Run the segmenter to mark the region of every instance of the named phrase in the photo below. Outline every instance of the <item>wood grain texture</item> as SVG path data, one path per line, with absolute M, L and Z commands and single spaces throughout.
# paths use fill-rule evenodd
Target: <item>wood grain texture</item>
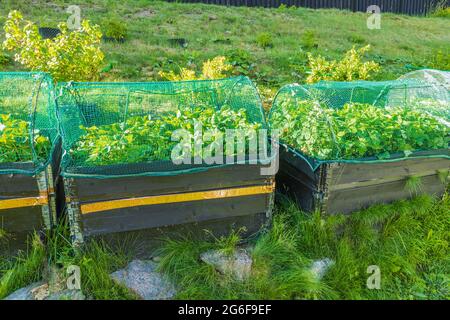
M 83 227 L 83 234 L 87 236 L 100 234 L 120 232 L 186 224 L 191 223 L 222 219 L 226 218 L 264 213 L 268 210 L 269 195 L 264 195 L 250 196 L 224 199 L 220 199 L 170 204 L 136 207 L 99 212 L 81 216 L 81 220 Z
M 408 199 L 415 195 L 405 187 L 406 179 L 371 185 L 369 186 L 346 189 L 330 192 L 327 204 L 327 214 L 344 213 L 349 213 L 358 210 L 363 209 L 375 204 L 388 203 L 398 200 L 404 199 Z M 441 196 L 445 190 L 444 186 L 436 175 L 423 177 L 421 183 L 422 185 L 420 193 L 428 194 L 434 196 Z
M 100 201 L 130 198 L 155 195 L 168 194 L 216 189 L 221 189 L 236 186 L 247 186 L 265 184 L 266 178 L 260 174 L 261 165 L 234 165 L 220 168 L 215 168 L 202 172 L 170 176 L 165 176 L 157 177 L 151 176 L 145 177 L 132 177 L 105 179 L 76 179 L 77 191 L 78 199 L 82 202 Z
M 440 181 L 438 172 L 450 170 L 450 160 L 445 158 L 420 158 L 378 163 L 323 163 L 313 172 L 304 159 L 286 151 L 280 153 L 280 171 L 277 176 L 277 185 L 280 192 L 293 200 L 304 210 L 308 211 L 319 210 L 325 214 L 346 213 L 362 209 L 377 203 L 388 203 L 398 200 L 411 198 L 411 194 L 405 187 L 407 179 L 412 176 L 421 178 L 422 192 L 435 196 L 441 196 L 445 190 L 445 185 Z M 435 151 L 421 153 L 421 155 L 433 155 Z

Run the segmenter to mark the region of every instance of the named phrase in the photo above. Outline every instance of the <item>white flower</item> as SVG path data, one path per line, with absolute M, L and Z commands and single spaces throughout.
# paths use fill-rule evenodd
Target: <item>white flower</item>
M 4 124 L 0 123 L 0 131 L 3 131 L 6 127 Z

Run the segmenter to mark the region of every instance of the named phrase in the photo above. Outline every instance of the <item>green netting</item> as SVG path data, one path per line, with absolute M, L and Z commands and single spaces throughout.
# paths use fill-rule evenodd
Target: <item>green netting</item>
M 0 174 L 9 174 L 16 173 L 33 175 L 41 171 L 50 163 L 58 134 L 58 127 L 55 109 L 53 83 L 51 79 L 47 74 L 41 73 L 15 72 L 1 72 L 0 77 Z
M 445 87 L 433 85 L 417 78 L 383 82 L 322 82 L 312 85 L 289 85 L 280 89 L 274 101 L 269 117 L 269 127 L 280 131 L 280 141 L 289 149 L 307 160 L 314 170 L 323 162 L 369 162 L 394 161 L 410 157 L 449 157 L 450 113 L 450 102 L 448 92 Z
M 61 167 L 62 176 L 70 176 L 103 178 L 134 175 L 169 175 L 206 169 L 212 166 L 224 165 L 219 163 L 195 162 L 197 158 L 202 156 L 202 149 L 196 153 L 195 144 L 198 137 L 194 136 L 196 123 L 201 123 L 203 132 L 213 132 L 210 138 L 203 136 L 203 148 L 227 129 L 241 129 L 244 133 L 266 127 L 260 98 L 255 87 L 247 77 L 237 77 L 228 79 L 197 81 L 134 83 L 73 83 L 61 84 L 57 91 L 57 105 L 64 150 Z M 191 163 L 174 163 L 172 151 L 181 142 L 172 140 L 172 134 L 179 129 L 185 129 L 191 133 L 192 143 L 188 144 L 193 149 Z M 246 145 L 247 159 L 252 155 Z M 230 150 L 229 156 L 234 156 Z

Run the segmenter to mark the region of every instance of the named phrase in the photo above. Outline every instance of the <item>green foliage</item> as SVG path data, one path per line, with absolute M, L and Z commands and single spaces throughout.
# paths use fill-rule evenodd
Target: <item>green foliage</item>
M 81 128 L 85 133 L 80 137 L 71 150 L 71 154 L 77 163 L 84 163 L 88 165 L 99 165 L 146 162 L 157 160 L 170 160 L 172 148 L 179 142 L 171 141 L 172 134 L 175 130 L 183 129 L 191 133 L 191 141 L 194 145 L 199 138 L 203 138 L 203 152 L 211 143 L 224 142 L 220 138 L 224 135 L 226 129 L 241 129 L 244 136 L 250 136 L 253 130 L 257 130 L 261 126 L 257 124 L 252 124 L 248 122 L 245 109 L 235 111 L 225 105 L 218 111 L 213 108 L 204 106 L 196 106 L 196 107 L 180 109 L 176 115 L 167 115 L 154 119 L 149 116 L 143 116 L 131 117 L 124 122 L 109 125 L 86 127 Z M 201 123 L 204 132 L 210 132 L 212 136 L 194 137 L 194 121 Z M 233 155 L 236 150 L 225 150 L 225 155 Z M 201 156 L 192 148 L 193 152 L 192 156 Z
M 38 235 L 34 235 L 31 244 L 31 249 L 27 252 L 20 252 L 18 256 L 10 262 L 7 262 L 5 266 L 0 266 L 3 268 L 7 268 L 7 271 L 3 273 L 0 279 L 0 299 L 4 298 L 16 290 L 17 290 L 34 282 L 41 280 L 43 276 L 45 267 L 45 254 L 46 256 L 45 248 L 39 239 Z
M 271 34 L 266 32 L 264 32 L 259 34 L 258 34 L 256 38 L 256 42 L 258 45 L 260 47 L 264 49 L 273 47 L 273 40 Z
M 432 17 L 449 18 L 450 18 L 450 8 L 447 4 L 447 1 L 445 0 L 439 0 L 432 9 L 428 15 Z
M 446 169 L 448 170 L 438 170 L 437 172 L 439 179 L 444 185 L 448 184 L 450 177 L 450 169 Z
M 101 24 L 103 33 L 105 37 L 110 38 L 117 41 L 122 41 L 126 39 L 128 34 L 128 30 L 126 24 L 117 18 L 110 18 L 108 19 L 104 19 Z
M 29 21 L 24 20 L 22 14 L 17 11 L 11 11 L 4 26 L 6 38 L 3 44 L 4 48 L 15 53 L 15 60 L 29 69 L 33 71 L 41 71 L 50 73 L 55 81 L 87 81 L 97 79 L 100 71 L 104 56 L 99 46 L 101 37 L 101 33 L 98 26 L 91 26 L 87 20 L 83 21 L 80 29 L 72 31 L 70 31 L 66 23 L 60 23 L 58 26 L 62 32 L 52 39 L 42 39 L 36 25 Z
M 62 220 L 56 228 L 47 234 L 47 259 L 49 266 L 59 268 L 62 278 L 66 277 L 65 272 L 69 266 L 75 265 L 80 267 L 80 271 L 81 289 L 86 297 L 99 300 L 113 300 L 134 299 L 138 298 L 126 288 L 116 283 L 110 276 L 111 273 L 126 266 L 131 260 L 131 254 L 133 254 L 133 248 L 127 246 L 127 239 L 124 239 L 124 245 L 112 248 L 102 240 L 88 242 L 81 248 L 76 249 L 71 245 L 69 228 L 66 221 Z
M 222 56 L 218 56 L 214 58 L 203 62 L 202 69 L 202 73 L 198 76 L 194 70 L 186 68 L 180 68 L 178 75 L 172 71 L 168 72 L 160 71 L 159 74 L 163 79 L 171 81 L 201 80 L 214 79 L 221 79 L 226 77 L 228 72 L 232 69 L 232 65 L 228 64 L 226 57 Z
M 306 30 L 302 35 L 300 41 L 303 49 L 310 50 L 318 47 L 318 44 L 315 33 L 313 30 Z
M 254 72 L 256 66 L 250 53 L 243 49 L 238 48 L 227 52 L 227 59 L 230 63 L 232 67 L 232 71 L 234 75 L 240 75 L 251 76 Z
M 344 57 L 339 61 L 334 60 L 330 62 L 321 56 L 314 57 L 312 54 L 308 54 L 309 61 L 309 65 L 311 72 L 307 79 L 307 83 L 314 83 L 321 80 L 340 81 L 369 80 L 372 76 L 372 74 L 377 73 L 380 69 L 379 64 L 373 61 L 365 62 L 362 61 L 363 55 L 370 50 L 370 44 L 357 50 L 353 47 L 352 49 L 345 53 Z
M 0 163 L 15 162 L 23 162 L 32 161 L 33 159 L 32 149 L 30 141 L 30 127 L 29 122 L 15 118 L 9 114 L 0 114 Z M 51 147 L 50 140 L 46 136 L 41 134 L 36 128 L 33 133 L 33 144 L 39 159 L 45 161 L 48 157 Z
M 419 176 L 411 175 L 413 176 L 410 176 L 406 179 L 405 188 L 407 190 L 413 195 L 417 195 L 421 193 L 422 192 L 422 188 L 423 186 L 421 177 Z
M 359 45 L 366 43 L 366 42 L 365 38 L 357 34 L 353 34 L 348 37 L 348 39 L 349 41 L 355 44 L 361 44 Z
M 449 198 L 445 195 L 442 200 L 435 200 L 428 196 L 421 196 L 411 201 L 402 201 L 389 205 L 380 205 L 355 213 L 350 216 L 340 215 L 322 217 L 317 213 L 309 215 L 300 211 L 291 203 L 282 204 L 274 214 L 272 226 L 253 243 L 254 247 L 251 252 L 253 260 L 252 272 L 249 279 L 241 283 L 228 276 L 217 273 L 214 268 L 200 261 L 198 257 L 206 250 L 219 248 L 218 241 L 195 240 L 189 237 L 181 240 L 168 240 L 160 252 L 161 260 L 160 268 L 175 281 L 179 289 L 177 298 L 186 299 L 448 299 L 448 259 L 450 216 Z M 322 279 L 314 278 L 309 269 L 313 260 L 326 258 L 336 261 Z M 371 290 L 366 287 L 367 269 L 371 264 L 381 267 L 381 290 Z
M 389 158 L 391 153 L 402 152 L 409 153 L 416 150 L 423 150 L 444 149 L 448 147 L 449 128 L 434 117 L 426 113 L 418 111 L 411 107 L 402 107 L 381 108 L 372 105 L 355 103 L 347 103 L 341 108 L 330 108 L 306 101 L 300 101 L 296 104 L 286 100 L 280 109 L 275 110 L 271 116 L 271 127 L 280 130 L 280 138 L 285 142 L 301 151 L 307 155 L 321 159 L 355 159 L 374 156 L 380 159 Z
M 434 69 L 441 70 L 450 70 L 450 49 L 440 49 L 434 51 L 432 56 L 430 60 L 430 67 Z
M 8 65 L 11 61 L 11 59 L 9 55 L 7 55 L 0 47 L 0 69 L 3 66 Z

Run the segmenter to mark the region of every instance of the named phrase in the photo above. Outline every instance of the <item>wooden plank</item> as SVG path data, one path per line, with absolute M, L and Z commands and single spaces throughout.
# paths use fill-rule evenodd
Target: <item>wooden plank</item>
M 268 209 L 270 195 L 259 195 L 222 199 L 188 202 L 172 204 L 156 205 L 136 207 L 94 213 L 86 215 L 82 215 L 81 220 L 83 227 L 83 234 L 87 236 L 110 233 L 136 230 L 191 223 L 249 215 L 266 212 Z
M 405 179 L 363 187 L 354 188 L 334 191 L 330 191 L 326 206 L 328 214 L 343 213 L 347 213 L 369 207 L 369 206 L 380 203 L 389 203 L 398 200 L 411 198 L 412 194 L 405 187 Z M 439 179 L 437 175 L 422 177 L 422 192 L 431 195 L 440 196 L 445 192 L 445 187 Z
M 353 164 L 343 163 L 331 166 L 332 173 L 331 174 L 330 188 L 336 187 L 340 185 L 353 184 L 360 182 L 368 182 L 377 183 L 378 180 L 399 180 L 409 176 L 416 175 L 423 176 L 435 174 L 439 170 L 449 170 L 450 166 L 450 159 L 442 158 L 426 158 L 422 159 L 412 159 L 392 162 L 378 163 L 357 163 Z
M 15 174 L 0 174 L 0 198 L 3 199 L 25 197 L 34 197 L 39 196 L 39 190 L 36 182 L 36 178 L 31 176 Z
M 232 188 L 218 189 L 202 191 L 182 193 L 148 196 L 102 201 L 98 201 L 90 203 L 81 203 L 80 208 L 82 214 L 90 214 L 96 212 L 100 212 L 121 209 L 125 209 L 138 206 L 142 206 L 166 204 L 208 200 L 213 199 L 221 199 L 255 195 L 264 194 L 271 194 L 274 190 L 274 184 L 268 184 L 266 185 L 262 185 Z
M 252 185 L 265 184 L 267 180 L 267 176 L 262 176 L 260 173 L 261 166 L 255 165 L 235 165 L 218 168 L 216 168 L 201 172 L 171 176 L 151 177 L 136 177 L 105 179 L 75 179 L 78 197 L 81 202 L 99 201 L 130 198 L 153 195 L 167 194 L 226 188 L 236 186 L 248 186 Z
M 42 229 L 44 226 L 42 217 L 42 213 L 41 206 L 35 206 L 37 207 L 21 208 L 17 208 L 5 210 L 0 210 L 0 227 L 8 233 L 13 232 L 20 232 L 27 231 L 31 232 L 36 229 L 37 230 Z

